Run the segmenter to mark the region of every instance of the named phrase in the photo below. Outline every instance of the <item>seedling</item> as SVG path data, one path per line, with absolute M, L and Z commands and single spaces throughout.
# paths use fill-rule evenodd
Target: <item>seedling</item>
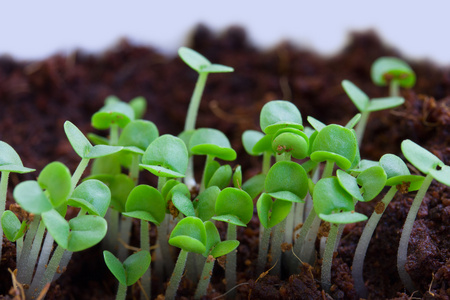
M 105 250 L 103 253 L 105 262 L 107 266 L 111 272 L 116 278 L 119 282 L 119 284 L 116 296 L 116 300 L 122 300 L 126 299 L 127 290 L 127 286 L 130 286 L 137 282 L 141 277 L 145 273 L 149 267 L 151 263 L 151 254 L 147 251 L 142 251 L 135 253 L 131 255 L 122 263 L 109 251 Z
M 404 224 L 398 250 L 397 261 L 398 271 L 401 279 L 406 288 L 411 292 L 415 290 L 413 281 L 407 272 L 405 268 L 407 257 L 408 244 L 416 216 L 427 190 L 433 179 L 450 187 L 450 167 L 444 164 L 440 159 L 430 152 L 410 140 L 404 140 L 401 145 L 401 149 L 406 159 L 419 170 L 426 175 L 414 199 Z
M 361 118 L 359 122 L 356 130 L 356 134 L 358 142 L 358 145 L 360 145 L 363 138 L 365 129 L 371 112 L 393 108 L 403 104 L 404 102 L 404 98 L 396 96 L 389 97 L 383 98 L 375 98 L 371 99 L 360 89 L 349 80 L 342 81 L 342 86 L 349 97 L 361 113 Z
M 372 81 L 379 86 L 383 86 L 390 85 L 390 96 L 394 97 L 399 96 L 399 87 L 410 88 L 414 86 L 416 79 L 415 73 L 407 63 L 400 59 L 393 57 L 380 57 L 372 64 L 371 71 L 371 75 Z

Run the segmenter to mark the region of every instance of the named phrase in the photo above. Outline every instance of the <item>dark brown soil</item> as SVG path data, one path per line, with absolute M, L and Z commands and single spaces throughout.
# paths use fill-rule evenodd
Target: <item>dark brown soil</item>
M 182 130 L 187 106 L 198 75 L 182 63 L 179 58 L 165 55 L 152 48 L 133 46 L 122 40 L 116 47 L 97 56 L 78 51 L 68 56 L 56 55 L 38 62 L 19 62 L 9 57 L 0 57 L 0 140 L 7 142 L 20 154 L 25 166 L 40 170 L 51 161 L 57 160 L 66 164 L 73 172 L 79 160 L 65 137 L 63 126 L 65 120 L 73 121 L 84 133 L 93 131 L 90 125 L 90 116 L 101 107 L 106 96 L 113 94 L 125 101 L 143 95 L 149 103 L 145 118 L 156 123 L 161 133 L 177 134 Z M 217 36 L 203 26 L 199 26 L 194 32 L 189 46 L 197 50 L 214 62 L 234 67 L 233 74 L 214 74 L 209 76 L 196 127 L 213 127 L 225 132 L 238 153 L 236 164 L 241 164 L 246 178 L 258 172 L 260 165 L 259 158 L 251 157 L 244 153 L 240 139 L 242 132 L 248 129 L 259 129 L 259 111 L 267 101 L 278 99 L 290 100 L 298 106 L 304 118 L 311 115 L 325 123 L 345 124 L 357 111 L 339 85 L 343 79 L 350 79 L 371 97 L 387 96 L 387 89 L 374 86 L 370 80 L 370 65 L 376 58 L 387 55 L 402 57 L 401 53 L 384 45 L 374 32 L 352 33 L 350 43 L 337 55 L 324 57 L 286 42 L 264 51 L 251 46 L 243 29 L 231 28 Z M 385 152 L 400 155 L 400 142 L 405 139 L 411 139 L 431 151 L 449 166 L 450 158 L 450 68 L 438 66 L 429 61 L 408 61 L 417 74 L 417 85 L 411 90 L 402 90 L 406 103 L 395 110 L 372 113 L 361 151 L 362 158 L 379 159 Z M 255 216 L 247 228 L 241 228 L 238 234 L 242 243 L 238 250 L 239 281 L 238 294 L 239 299 L 357 299 L 353 286 L 350 268 L 355 247 L 363 228 L 363 223 L 347 226 L 334 261 L 332 294 L 326 295 L 320 288 L 320 262 L 314 266 L 304 265 L 298 274 L 285 279 L 267 275 L 259 279 L 253 272 L 258 243 L 258 222 Z M 441 184 L 433 183 L 419 211 L 410 242 L 407 268 L 420 292 L 412 296 L 424 299 L 450 299 L 450 189 Z M 371 241 L 364 268 L 371 299 L 410 299 L 404 290 L 396 271 L 396 254 L 402 226 L 415 194 L 397 195 L 387 209 Z M 47 299 L 113 299 L 116 291 L 115 280 L 104 265 L 100 246 L 74 255 L 66 273 L 51 286 Z M 4 239 L 0 270 L 0 295 L 10 299 L 11 277 L 8 268 L 14 269 L 13 246 Z M 222 267 L 216 266 L 208 299 L 225 293 Z M 20 181 L 36 178 L 37 172 L 24 175 L 11 175 L 8 205 L 12 202 L 12 189 Z M 195 284 L 185 279 L 178 294 L 184 298 L 192 298 Z M 356 208 L 369 216 L 377 201 Z M 137 294 L 138 286 L 128 292 L 130 297 Z M 153 291 L 163 292 L 161 285 L 155 285 Z M 149 181 L 151 176 L 142 176 L 141 182 Z

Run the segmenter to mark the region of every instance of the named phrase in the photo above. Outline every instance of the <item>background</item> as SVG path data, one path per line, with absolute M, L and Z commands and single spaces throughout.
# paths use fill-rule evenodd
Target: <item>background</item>
M 0 5 L 0 55 L 8 54 L 19 60 L 42 59 L 56 53 L 69 53 L 77 49 L 98 53 L 111 47 L 121 38 L 126 38 L 137 44 L 150 45 L 163 52 L 174 53 L 178 47 L 184 44 L 187 35 L 196 24 L 203 23 L 218 33 L 231 25 L 243 25 L 251 41 L 262 48 L 274 46 L 281 41 L 287 39 L 298 45 L 312 49 L 324 54 L 332 54 L 343 47 L 350 31 L 374 29 L 386 43 L 398 49 L 409 58 L 418 59 L 429 59 L 439 64 L 450 65 L 450 47 L 448 15 L 450 11 L 450 1 L 430 1 L 426 4 L 422 1 L 380 0 L 371 2 L 354 0 L 324 1 L 290 1 L 284 0 L 272 1 L 230 0 L 224 1 L 202 0 L 178 1 L 172 0 L 148 1 L 84 0 L 73 1 L 53 0 L 42 0 L 38 1 L 3 1 Z

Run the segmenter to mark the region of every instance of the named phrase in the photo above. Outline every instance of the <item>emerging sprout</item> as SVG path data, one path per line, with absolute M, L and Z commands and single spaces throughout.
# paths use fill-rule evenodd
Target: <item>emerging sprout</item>
M 383 86 L 390 85 L 390 96 L 399 96 L 399 87 L 410 88 L 415 85 L 416 78 L 415 73 L 407 63 L 400 59 L 393 57 L 380 57 L 372 64 L 371 71 L 371 76 L 372 80 L 376 85 Z

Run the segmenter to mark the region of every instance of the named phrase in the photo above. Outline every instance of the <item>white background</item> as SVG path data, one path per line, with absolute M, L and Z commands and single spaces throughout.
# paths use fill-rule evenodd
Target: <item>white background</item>
M 18 59 L 41 59 L 56 53 L 68 53 L 78 48 L 96 53 L 100 52 L 114 45 L 120 38 L 125 37 L 136 43 L 153 46 L 164 52 L 174 53 L 178 47 L 184 44 L 185 37 L 194 26 L 202 22 L 218 33 L 231 25 L 243 25 L 251 41 L 261 47 L 270 47 L 287 38 L 299 45 L 306 46 L 324 54 L 331 54 L 342 48 L 346 41 L 349 31 L 375 29 L 385 42 L 393 46 L 409 57 L 416 59 L 430 59 L 443 65 L 450 65 L 450 1 L 424 1 L 380 0 L 376 1 L 352 0 L 305 1 L 283 0 L 223 0 L 219 1 L 209 0 L 131 0 L 127 1 L 107 0 L 79 0 L 75 1 L 53 0 L 10 0 L 0 2 L 0 55 L 8 54 Z

